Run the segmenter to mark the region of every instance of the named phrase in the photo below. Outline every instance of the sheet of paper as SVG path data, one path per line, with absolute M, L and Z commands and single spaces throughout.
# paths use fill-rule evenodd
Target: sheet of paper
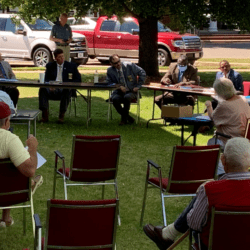
M 41 167 L 47 160 L 40 154 L 37 152 L 37 158 L 38 162 L 37 165 L 37 169 Z M 27 145 L 25 148 L 28 150 L 28 149 Z
M 197 119 L 210 120 L 211 120 L 209 116 L 200 116 L 202 115 L 194 117 Z

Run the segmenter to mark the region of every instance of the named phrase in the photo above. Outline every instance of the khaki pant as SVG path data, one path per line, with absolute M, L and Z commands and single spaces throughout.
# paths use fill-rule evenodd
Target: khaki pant
M 70 46 L 61 46 L 57 45 L 56 48 L 58 49 L 62 49 L 64 54 L 65 61 L 71 62 L 70 61 Z

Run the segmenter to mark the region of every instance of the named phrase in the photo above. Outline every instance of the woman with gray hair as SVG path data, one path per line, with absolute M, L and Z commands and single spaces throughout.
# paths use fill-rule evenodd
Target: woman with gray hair
M 243 96 L 236 95 L 236 91 L 232 82 L 232 81 L 226 78 L 220 78 L 216 79 L 213 85 L 215 91 L 218 97 L 218 105 L 215 110 L 213 110 L 211 101 L 206 101 L 205 105 L 209 116 L 214 123 L 217 131 L 232 137 L 244 137 L 247 121 L 250 117 L 250 108 L 246 100 Z M 219 135 L 217 142 L 219 144 L 224 148 L 228 138 Z M 215 145 L 215 136 L 208 141 L 208 145 Z M 224 172 L 223 167 L 219 163 L 218 174 L 222 174 Z

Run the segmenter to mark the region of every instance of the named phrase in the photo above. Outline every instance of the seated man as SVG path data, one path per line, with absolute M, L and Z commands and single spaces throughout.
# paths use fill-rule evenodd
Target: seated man
M 66 82 L 81 82 L 81 76 L 77 68 L 76 64 L 64 61 L 64 55 L 62 49 L 56 49 L 54 52 L 55 61 L 47 64 L 45 74 L 45 82 L 53 81 Z M 48 113 L 49 105 L 49 100 L 60 100 L 60 110 L 58 123 L 62 124 L 64 121 L 64 116 L 67 110 L 68 105 L 72 94 L 72 89 L 46 88 L 39 88 L 39 108 L 42 112 L 42 119 L 39 121 L 44 123 L 49 121 Z
M 1 53 L 0 54 L 0 78 L 9 79 L 16 79 L 15 74 L 14 74 L 10 65 L 8 62 L 3 60 Z M 2 90 L 6 92 L 10 97 L 13 102 L 15 107 L 16 107 L 18 100 L 19 96 L 19 92 L 17 88 L 18 87 L 10 86 L 0 86 L 0 90 Z
M 107 76 L 106 81 L 111 84 L 114 83 L 116 84 L 117 88 L 112 94 L 111 99 L 112 97 L 113 104 L 118 113 L 121 115 L 121 120 L 120 125 L 126 124 L 127 122 L 132 123 L 134 122 L 134 118 L 129 115 L 130 105 L 131 101 L 137 98 L 137 92 L 141 87 L 141 86 L 145 81 L 146 76 L 146 72 L 140 67 L 133 63 L 125 63 L 121 62 L 119 56 L 116 54 L 110 56 L 109 60 L 111 65 L 107 70 Z M 125 106 L 122 108 L 121 103 Z
M 19 137 L 13 134 L 9 131 L 11 110 L 7 104 L 3 102 L 0 102 L 0 139 L 1 137 L 0 144 L 0 159 L 10 158 L 10 159 L 20 172 L 27 177 L 34 177 L 37 166 L 37 149 L 38 143 L 36 138 L 31 134 L 26 141 L 26 145 L 28 146 L 28 150 L 25 149 Z M 10 226 L 15 222 L 10 215 L 10 209 L 4 209 L 2 214 L 2 218 L 0 221 L 0 228 L 3 227 Z M 38 174 L 32 181 L 32 190 L 33 195 L 38 186 L 42 184 L 43 180 L 42 176 Z
M 144 231 L 148 237 L 156 243 L 159 249 L 165 250 L 172 245 L 178 235 L 185 233 L 190 228 L 197 232 L 201 232 L 201 240 L 202 250 L 208 249 L 208 242 L 211 206 L 222 205 L 229 207 L 239 207 L 250 206 L 250 197 L 245 194 L 250 190 L 250 174 L 248 170 L 250 166 L 250 144 L 247 139 L 238 137 L 229 140 L 225 147 L 224 154 L 222 154 L 221 159 L 226 173 L 218 180 L 205 183 L 201 185 L 197 191 L 197 195 L 174 223 L 171 224 L 166 227 L 153 226 L 150 224 L 144 226 Z M 230 221 L 228 225 L 230 227 Z
M 219 65 L 221 67 L 219 67 L 221 71 L 216 73 L 216 79 L 222 78 L 226 78 L 230 79 L 233 83 L 234 87 L 236 90 L 236 94 L 239 95 L 243 95 L 243 79 L 241 75 L 236 71 L 232 69 L 228 61 L 224 60 L 222 60 Z M 214 110 L 217 107 L 218 103 L 218 101 L 214 99 L 212 102 L 212 106 Z
M 178 58 L 177 63 L 172 63 L 170 66 L 168 71 L 161 80 L 161 84 L 166 85 L 174 85 L 174 87 L 179 88 L 180 86 L 197 85 L 198 85 L 197 70 L 198 69 L 194 68 L 191 64 L 188 64 L 188 58 L 184 55 L 182 55 Z M 194 96 L 183 93 L 177 92 L 170 93 L 172 92 L 166 92 L 162 95 L 158 95 L 160 96 L 155 97 L 155 103 L 161 108 L 162 103 L 166 105 L 175 103 L 177 104 L 190 105 L 194 106 L 195 103 Z

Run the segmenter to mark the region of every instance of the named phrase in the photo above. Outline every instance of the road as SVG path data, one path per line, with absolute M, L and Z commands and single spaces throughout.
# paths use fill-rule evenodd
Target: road
M 243 59 L 246 58 L 250 58 L 250 43 L 248 42 L 242 42 L 240 43 L 203 43 L 204 58 L 239 58 Z M 23 66 L 28 66 L 33 67 L 34 65 L 32 61 L 23 61 L 21 60 L 5 59 L 8 60 L 13 67 L 18 66 L 18 67 Z M 89 59 L 87 65 L 97 66 L 99 67 L 103 65 L 97 60 L 95 59 Z

